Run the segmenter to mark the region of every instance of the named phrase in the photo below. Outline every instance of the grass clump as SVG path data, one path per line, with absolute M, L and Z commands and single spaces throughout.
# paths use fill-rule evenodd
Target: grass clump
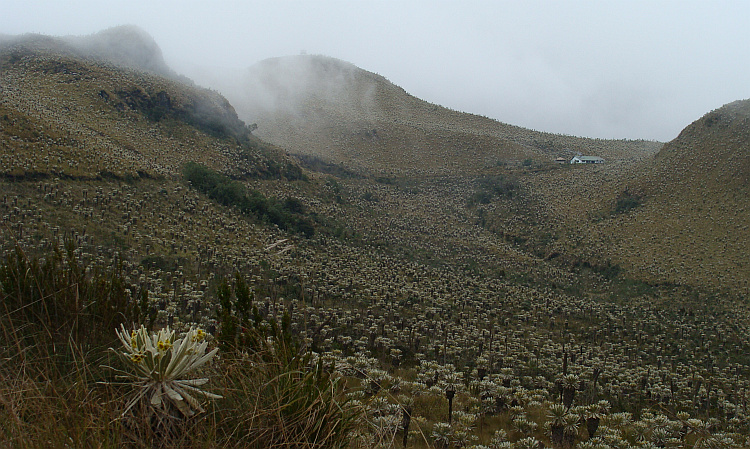
M 278 323 L 273 317 L 262 317 L 253 301 L 253 294 L 240 274 L 236 273 L 232 289 L 226 280 L 221 280 L 216 291 L 221 305 L 218 339 L 231 361 L 225 365 L 224 388 L 228 393 L 225 398 L 224 406 L 237 412 L 232 419 L 230 440 L 254 447 L 315 447 L 336 448 L 347 447 L 351 433 L 357 425 L 357 414 L 343 388 L 343 378 L 324 368 L 323 362 L 292 333 L 290 316 L 286 312 Z
M 4 341 L 0 345 L 0 425 L 0 440 L 8 447 L 88 447 L 94 440 L 102 447 L 119 447 L 124 430 L 116 418 L 117 396 L 112 387 L 97 384 L 107 376 L 99 367 L 106 359 L 106 347 L 117 340 L 113 332 L 115 323 L 139 319 L 142 304 L 132 298 L 118 262 L 109 271 L 80 262 L 72 243 L 52 251 L 43 258 L 30 257 L 18 247 L 0 265 L 0 329 Z
M 67 243 L 64 248 L 56 248 L 44 258 L 29 258 L 19 247 L 7 256 L 5 263 L 0 266 L 0 294 L 4 310 L 2 323 L 7 343 L 13 343 L 19 350 L 13 357 L 27 358 L 30 362 L 49 358 L 60 363 L 60 369 L 65 370 L 67 363 L 72 363 L 77 355 L 67 351 L 70 341 L 76 341 L 76 349 L 92 357 L 97 349 L 114 341 L 112 330 L 123 321 L 139 321 L 146 305 L 132 298 L 133 288 L 125 283 L 121 265 L 116 262 L 109 271 L 89 266 L 78 260 L 73 243 Z
M 233 410 L 236 414 L 226 414 L 225 419 L 231 420 L 231 424 L 224 427 L 223 431 L 231 430 L 231 434 L 223 435 L 230 441 L 251 447 L 292 447 L 311 448 L 315 447 L 338 448 L 346 447 L 349 442 L 351 433 L 357 425 L 357 414 L 348 397 L 344 394 L 342 379 L 334 374 L 325 370 L 320 362 L 314 359 L 311 352 L 302 350 L 288 332 L 277 328 L 275 337 L 257 340 L 259 349 L 250 353 L 235 352 L 236 361 L 228 363 L 224 379 L 228 393 L 222 403 L 228 410 Z

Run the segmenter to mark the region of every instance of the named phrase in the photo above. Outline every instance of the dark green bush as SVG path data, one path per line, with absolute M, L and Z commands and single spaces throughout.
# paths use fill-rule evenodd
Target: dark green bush
M 294 156 L 306 169 L 335 176 L 342 179 L 361 178 L 363 177 L 361 175 L 338 164 L 332 163 L 313 155 L 295 154 Z
M 303 204 L 296 198 L 288 198 L 282 201 L 272 198 L 265 197 L 262 193 L 255 191 L 248 191 L 243 184 L 200 164 L 189 162 L 183 167 L 183 174 L 186 180 L 199 191 L 207 195 L 212 199 L 227 207 L 235 207 L 245 214 L 275 225 L 282 229 L 294 232 L 310 237 L 314 235 L 315 229 L 312 222 L 304 216 L 305 212 Z
M 487 176 L 481 179 L 479 183 L 480 187 L 486 191 L 500 197 L 505 197 L 512 198 L 518 189 L 518 183 L 515 179 L 502 175 L 496 175 L 494 176 Z
M 642 200 L 641 196 L 632 192 L 628 188 L 624 188 L 626 189 L 617 197 L 615 207 L 613 213 L 616 214 L 620 214 L 625 213 L 641 205 Z
M 519 185 L 516 180 L 504 175 L 496 175 L 492 176 L 486 176 L 479 179 L 475 193 L 471 195 L 467 202 L 470 207 L 480 204 L 489 204 L 494 197 L 507 198 L 511 199 L 517 194 Z
M 252 168 L 243 173 L 243 177 L 250 179 L 286 179 L 290 181 L 310 181 L 301 166 L 293 162 L 285 160 L 281 150 L 251 135 L 249 135 L 247 140 L 242 142 L 243 148 L 240 154 L 243 159 L 249 163 Z
M 483 204 L 489 204 L 494 196 L 489 192 L 482 190 L 483 191 L 476 192 L 470 197 L 469 202 L 470 205 Z

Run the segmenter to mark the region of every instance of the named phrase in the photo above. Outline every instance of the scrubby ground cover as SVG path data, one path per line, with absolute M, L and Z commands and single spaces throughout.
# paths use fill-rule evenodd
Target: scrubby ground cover
M 347 204 L 325 203 L 326 207 L 357 210 L 369 217 L 347 223 L 363 237 L 355 242 L 323 234 L 306 240 L 240 217 L 186 186 L 150 180 L 135 183 L 102 182 L 98 189 L 90 183 L 58 183 L 46 201 L 44 182 L 6 182 L 9 195 L 6 217 L 25 217 L 22 228 L 5 225 L 3 234 L 31 252 L 43 254 L 61 245 L 66 237 L 76 240 L 75 256 L 82 262 L 103 268 L 119 264 L 133 302 L 146 298 L 154 327 L 170 324 L 181 330 L 196 324 L 216 334 L 222 327 L 217 289 L 220 277 L 228 279 L 236 302 L 233 272 L 238 271 L 252 290 L 253 303 L 262 317 L 280 321 L 286 311 L 293 331 L 320 360 L 350 383 L 367 387 L 353 390 L 354 398 L 369 407 L 372 401 L 387 401 L 386 411 L 371 412 L 360 439 L 399 434 L 394 425 L 403 421 L 397 404 L 413 400 L 410 445 L 422 438 L 434 445 L 438 424 L 447 420 L 446 385 L 455 375 L 455 411 L 468 414 L 477 443 L 490 444 L 490 430 L 502 429 L 513 444 L 529 436 L 549 442 L 546 409 L 560 401 L 564 374 L 576 376 L 574 406 L 609 401 L 609 415 L 631 412 L 630 422 L 619 430 L 603 429 L 634 445 L 631 432 L 647 409 L 668 419 L 674 429 L 694 418 L 714 432 L 743 434 L 747 393 L 747 317 L 742 307 L 721 298 L 702 303 L 687 290 L 665 286 L 620 296 L 605 286 L 598 296 L 576 295 L 532 279 L 516 280 L 510 273 L 535 259 L 519 251 L 519 262 L 505 259 L 491 270 L 491 257 L 478 267 L 467 267 L 463 258 L 448 262 L 452 242 L 466 241 L 455 236 L 455 226 L 443 237 L 430 227 L 420 232 L 413 214 L 395 214 L 389 222 L 411 232 L 397 232 L 392 225 L 376 232 L 376 213 L 353 187 L 346 187 Z M 380 192 L 378 204 L 415 194 L 394 189 Z M 420 247 L 432 241 L 430 258 L 407 249 Z M 481 245 L 451 248 L 457 255 L 472 247 L 480 255 Z M 399 246 L 382 245 L 399 234 Z M 669 438 L 690 438 L 675 429 Z M 562 287 L 566 272 L 557 269 Z M 577 442 L 587 439 L 581 427 Z M 11 207 L 16 197 L 26 203 Z M 63 212 L 78 207 L 78 215 Z

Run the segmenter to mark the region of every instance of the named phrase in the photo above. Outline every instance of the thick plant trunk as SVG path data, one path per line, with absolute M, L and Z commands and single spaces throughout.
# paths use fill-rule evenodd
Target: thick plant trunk
M 550 427 L 551 435 L 551 441 L 553 449 L 563 449 L 564 431 L 564 426 L 554 426 L 554 425 Z
M 569 409 L 572 405 L 576 390 L 575 389 L 575 388 L 568 387 L 564 387 L 563 390 L 563 395 L 562 400 L 565 407 Z
M 403 411 L 402 425 L 404 430 L 403 439 L 403 447 L 405 448 L 407 447 L 408 433 L 410 425 L 411 417 L 411 407 L 405 407 Z
M 586 420 L 586 424 L 588 433 L 588 437 L 589 439 L 593 437 L 598 428 L 600 420 L 599 418 L 587 418 Z

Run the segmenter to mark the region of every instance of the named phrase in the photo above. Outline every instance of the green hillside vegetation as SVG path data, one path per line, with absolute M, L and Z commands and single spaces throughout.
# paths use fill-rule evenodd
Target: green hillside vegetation
M 204 166 L 193 162 L 188 162 L 183 169 L 184 178 L 199 191 L 214 200 L 225 206 L 237 208 L 241 213 L 255 216 L 270 223 L 277 225 L 280 229 L 293 231 L 309 237 L 313 235 L 315 230 L 310 220 L 304 217 L 305 209 L 304 205 L 297 198 L 287 198 L 283 201 L 266 198 L 262 193 L 255 191 L 247 192 L 243 184 Z
M 674 142 L 608 141 L 540 133 L 423 103 L 381 77 L 336 60 L 307 56 L 316 77 L 286 76 L 276 71 L 285 60 L 265 61 L 265 89 L 297 79 L 308 84 L 290 87 L 283 109 L 251 109 L 153 68 L 158 54 L 142 55 L 125 64 L 58 39 L 38 37 L 6 39 L 0 45 L 0 290 L 4 344 L 0 346 L 0 439 L 15 447 L 289 447 L 540 448 L 721 447 L 750 447 L 747 404 L 750 394 L 747 289 L 744 255 L 743 179 L 747 180 L 747 106 L 743 101 L 720 109 L 693 123 Z M 220 352 L 196 370 L 188 384 L 209 393 L 193 402 L 166 389 L 127 408 L 138 387 L 116 376 L 141 360 L 115 357 L 120 324 L 126 329 L 205 331 L 207 346 Z M 556 165 L 552 159 L 577 152 L 605 157 L 607 163 L 595 166 Z

